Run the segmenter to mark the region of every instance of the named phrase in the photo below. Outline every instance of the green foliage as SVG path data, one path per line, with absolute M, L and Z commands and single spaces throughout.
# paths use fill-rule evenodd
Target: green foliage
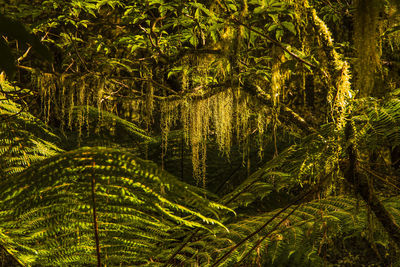
M 112 123 L 116 129 L 113 131 L 118 131 L 121 136 L 125 134 L 130 135 L 135 138 L 140 142 L 154 142 L 152 138 L 146 135 L 145 131 L 139 128 L 133 123 L 129 121 L 123 119 L 109 112 L 104 111 L 100 111 L 94 107 L 88 106 L 86 107 L 78 106 L 74 108 L 74 114 L 77 118 L 79 112 L 83 112 L 84 117 L 88 116 L 89 121 L 89 125 L 92 125 L 97 120 L 101 123 L 105 124 L 106 126 Z
M 178 227 L 182 229 L 197 227 L 208 229 L 207 223 L 221 226 L 218 209 L 227 210 L 223 206 L 203 198 L 205 191 L 180 182 L 168 173 L 162 171 L 152 163 L 141 160 L 124 151 L 101 148 L 83 148 L 78 150 L 64 153 L 42 161 L 13 178 L 3 180 L 1 184 L 2 214 L 2 222 L 1 227 L 12 234 L 12 238 L 31 248 L 35 253 L 30 257 L 35 257 L 35 264 L 54 266 L 60 264 L 94 264 L 96 260 L 93 233 L 93 206 L 91 185 L 95 188 L 94 196 L 96 205 L 100 244 L 102 252 L 103 261 L 111 265 L 122 265 L 143 264 L 148 262 L 163 245 L 164 241 L 172 242 L 175 238 L 173 231 Z
M 244 265 L 256 265 L 286 266 L 290 265 L 301 266 L 323 266 L 324 261 L 321 256 L 333 243 L 337 239 L 345 239 L 351 236 L 365 233 L 367 214 L 365 208 L 355 210 L 357 200 L 351 198 L 331 197 L 303 204 L 297 209 L 274 230 L 275 225 L 293 210 L 289 209 L 273 220 L 270 225 L 242 245 L 227 258 L 222 266 L 230 266 L 240 261 Z M 237 243 L 257 229 L 272 217 L 278 211 L 274 211 L 259 215 L 242 218 L 226 226 L 230 229 L 229 233 L 219 233 L 216 237 L 209 236 L 204 238 L 208 245 L 203 249 L 212 248 L 210 258 L 218 258 L 230 249 L 232 245 Z M 396 205 L 398 210 L 398 199 L 391 199 L 387 205 Z M 258 244 L 261 239 L 267 234 L 267 238 Z M 250 252 L 249 256 L 244 257 Z
M 364 99 L 356 103 L 358 112 L 354 119 L 358 126 L 358 133 L 357 137 L 367 143 L 361 143 L 369 148 L 376 148 L 380 146 L 393 146 L 395 147 L 400 145 L 400 100 L 396 97 L 389 97 L 378 101 L 373 99 Z
M 0 76 L 0 250 L 5 257 L 3 265 L 62 266 L 89 266 L 98 264 L 110 266 L 300 266 L 395 265 L 400 251 L 393 244 L 385 220 L 396 227 L 400 221 L 398 166 L 400 141 L 399 58 L 400 47 L 398 1 L 315 1 L 311 0 L 131 1 L 112 0 L 40 1 L 17 0 L 1 4 L 0 28 L 0 70 L 5 70 L 9 80 L 14 71 L 17 75 L 13 85 Z M 353 195 L 367 191 L 384 205 L 369 203 L 370 207 Z M 49 65 L 31 54 L 31 50 L 41 56 L 55 59 Z M 51 53 L 40 43 L 38 37 L 51 48 Z M 14 56 L 18 58 L 17 70 Z
M 132 148 L 132 143 L 143 146 L 155 143 L 155 139 L 134 123 L 109 112 L 100 110 L 97 108 L 90 106 L 74 106 L 72 111 L 71 122 L 71 127 L 73 131 L 77 128 L 86 127 L 86 130 L 79 136 L 73 135 L 70 130 L 67 135 L 69 140 L 68 146 L 70 149 L 77 147 L 76 140 L 80 145 L 99 146 L 103 146 L 128 147 Z M 139 150 L 140 146 L 133 149 L 135 150 Z M 76 127 L 72 127 L 73 124 Z
M 60 141 L 59 137 L 53 134 L 46 125 L 26 111 L 18 104 L 11 100 L 3 98 L 14 91 L 9 84 L 2 82 L 0 85 L 5 95 L 0 93 L 0 108 L 0 178 L 10 175 L 14 175 L 22 171 L 33 163 L 40 161 L 47 157 L 55 155 L 63 151 L 59 148 L 55 145 Z
M 282 213 L 261 231 L 241 245 L 222 262 L 217 266 L 232 266 L 239 263 L 240 266 L 266 265 L 271 266 L 323 266 L 325 261 L 321 255 L 332 252 L 332 245 L 339 240 L 345 240 L 357 236 L 366 236 L 369 230 L 367 224 L 368 212 L 365 206 L 359 207 L 356 199 L 347 197 L 331 197 L 303 204 L 299 207 L 294 207 L 294 212 L 290 209 Z M 225 254 L 236 244 L 258 229 L 279 211 L 275 210 L 262 214 L 247 216 L 240 216 L 227 225 L 229 232 L 221 231 L 214 234 L 200 233 L 182 250 L 181 254 L 176 256 L 176 264 L 183 262 L 188 265 L 210 266 Z M 388 252 L 390 248 L 390 243 L 382 228 L 378 227 L 374 233 L 381 237 L 375 241 L 378 245 L 385 247 Z M 396 221 L 400 221 L 398 198 L 392 198 L 385 201 L 385 205 L 395 214 Z M 289 217 L 284 219 L 290 213 Z

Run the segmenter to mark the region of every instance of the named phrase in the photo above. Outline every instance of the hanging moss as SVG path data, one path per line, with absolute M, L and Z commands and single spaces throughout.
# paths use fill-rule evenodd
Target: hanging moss
M 161 112 L 161 118 L 160 122 L 162 133 L 161 132 L 162 142 L 162 156 L 161 154 L 162 162 L 162 169 L 164 166 L 164 158 L 166 154 L 168 145 L 168 137 L 170 130 L 171 127 L 175 124 L 177 119 L 178 119 L 179 105 L 179 101 L 169 102 L 163 101 L 160 108 Z
M 64 131 L 66 125 L 65 124 L 66 121 L 67 103 L 68 100 L 66 96 L 66 92 L 67 88 L 65 86 L 65 80 L 66 76 L 65 74 L 61 74 L 59 78 L 59 85 L 61 89 L 61 93 L 59 98 L 59 102 L 61 107 L 61 118 L 63 118 L 61 121 L 61 131 Z
M 285 94 L 284 91 L 285 86 L 285 82 L 289 79 L 289 73 L 287 70 L 283 70 L 281 67 L 282 65 L 286 60 L 285 56 L 282 50 L 275 47 L 272 50 L 272 54 L 276 57 L 272 64 L 271 71 L 271 94 L 274 106 L 278 105 L 281 97 L 282 99 Z
M 41 100 L 41 104 L 42 116 L 46 124 L 50 121 L 50 114 L 54 112 L 52 112 L 52 103 L 54 104 L 56 99 L 55 97 L 56 91 L 57 77 L 53 74 L 49 73 L 33 72 L 32 77 L 33 83 L 37 89 Z
M 245 162 L 249 146 L 249 136 L 250 124 L 249 122 L 251 113 L 251 109 L 249 108 L 250 104 L 250 98 L 248 94 L 244 92 L 239 89 L 236 89 L 235 117 L 236 117 L 236 134 L 239 145 L 241 148 L 243 156 L 243 162 Z
M 99 79 L 98 82 L 98 87 L 97 95 L 93 96 L 95 97 L 95 103 L 97 104 L 98 114 L 98 122 L 95 129 L 95 133 L 97 133 L 100 131 L 102 118 L 102 104 L 105 91 L 105 84 L 103 79 Z
M 271 109 L 267 107 L 264 106 L 258 110 L 256 119 L 256 123 L 258 135 L 258 146 L 259 144 L 258 151 L 258 155 L 261 160 L 263 157 L 264 138 L 264 134 L 267 128 L 271 123 L 271 116 L 273 113 Z
M 233 122 L 233 93 L 231 89 L 227 89 L 227 91 L 218 94 L 211 99 L 211 103 L 213 110 L 213 123 L 215 126 L 215 131 L 216 139 L 219 149 L 229 156 L 231 146 L 232 142 Z
M 74 90 L 67 85 L 69 85 L 66 81 L 66 83 L 62 85 L 68 87 L 68 95 L 66 99 L 68 99 L 69 103 L 68 104 L 68 126 L 71 130 L 72 127 L 73 117 L 73 108 L 75 104 L 74 98 L 75 98 Z
M 188 99 L 183 99 L 180 103 L 180 119 L 183 127 L 184 139 L 186 145 L 188 146 L 189 144 L 189 127 L 190 129 L 189 120 L 189 103 Z
M 85 85 L 83 82 L 76 85 L 78 86 L 77 91 L 78 89 L 78 100 L 77 102 L 78 106 L 84 106 L 85 100 L 85 92 L 86 90 Z M 84 123 L 85 118 L 84 117 L 84 111 L 82 108 L 78 113 L 78 138 L 80 139 L 82 135 L 82 127 Z
M 143 105 L 144 105 L 143 110 L 143 117 L 147 127 L 149 129 L 152 122 L 153 113 L 154 107 L 154 88 L 152 83 L 151 82 L 147 82 L 145 86 L 145 93 L 144 91 L 145 99 Z
M 189 112 L 188 119 L 189 117 L 189 129 L 190 143 L 192 150 L 192 158 L 193 172 L 194 178 L 198 181 L 202 181 L 205 186 L 206 156 L 206 150 L 207 140 L 209 132 L 209 121 L 210 115 L 209 98 L 204 100 L 196 101 L 192 101 L 188 110 Z

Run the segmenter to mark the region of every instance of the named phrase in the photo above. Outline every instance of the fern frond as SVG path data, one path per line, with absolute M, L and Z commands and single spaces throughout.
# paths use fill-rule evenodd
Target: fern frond
M 142 129 L 133 123 L 118 116 L 112 113 L 90 106 L 74 106 L 72 114 L 73 118 L 76 122 L 82 115 L 89 123 L 89 125 L 93 125 L 98 124 L 98 130 L 110 134 L 110 128 L 114 128 L 115 135 L 125 139 L 129 138 L 141 142 L 153 143 L 156 141 L 151 137 Z M 79 124 L 79 120 L 77 123 Z
M 55 144 L 59 142 L 58 137 L 50 131 L 46 125 L 27 112 L 21 110 L 21 106 L 10 100 L 4 99 L 0 101 L 0 177 L 4 177 L 11 174 L 15 175 L 31 165 L 47 157 L 55 155 L 63 151 Z
M 339 161 L 340 152 L 337 143 L 337 136 L 332 134 L 334 130 L 333 126 L 328 124 L 323 127 L 320 134 L 313 134 L 304 138 L 299 144 L 295 144 L 282 151 L 279 155 L 267 162 L 258 170 L 252 174 L 232 192 L 223 197 L 222 203 L 229 203 L 230 208 L 236 208 L 240 206 L 246 206 L 258 199 L 262 199 L 275 192 L 283 190 L 289 190 L 305 184 L 312 184 L 318 181 L 322 177 L 331 172 L 336 168 Z
M 340 196 L 313 201 L 304 204 L 294 211 L 292 215 L 280 224 L 275 230 L 271 231 L 279 221 L 292 211 L 288 209 L 272 221 L 270 225 L 248 240 L 229 255 L 220 266 L 233 266 L 239 262 L 245 266 L 261 265 L 266 266 L 323 266 L 325 261 L 320 256 L 336 240 L 342 240 L 348 237 L 364 235 L 367 230 L 367 220 L 368 212 L 365 205 L 357 208 L 357 199 Z M 186 253 L 182 252 L 187 264 L 197 264 L 201 266 L 210 266 L 235 245 L 256 230 L 278 212 L 273 211 L 259 215 L 239 218 L 234 222 L 227 225 L 229 232 L 219 231 L 213 235 L 205 234 L 195 242 L 187 244 L 196 252 L 190 253 L 191 249 L 186 249 Z M 400 221 L 400 214 L 399 197 L 386 200 L 385 204 L 394 213 L 396 221 Z M 379 236 L 382 243 L 389 243 L 389 237 L 382 231 Z M 211 261 L 195 258 L 200 253 L 207 254 Z M 268 233 L 267 238 L 256 247 L 253 246 Z M 248 258 L 243 257 L 249 253 Z
M 16 177 L 1 182 L 0 199 L 4 200 L 0 207 L 5 211 L 1 214 L 2 226 L 9 232 L 12 238 L 38 251 L 34 264 L 45 265 L 59 263 L 78 265 L 94 263 L 96 258 L 93 235 L 93 221 L 91 195 L 91 181 L 95 179 L 95 195 L 99 236 L 103 260 L 109 265 L 121 264 L 126 265 L 145 264 L 167 240 L 176 240 L 171 233 L 177 229 L 181 230 L 199 227 L 209 231 L 217 225 L 224 228 L 219 219 L 220 210 L 228 209 L 203 197 L 205 191 L 181 182 L 152 163 L 137 158 L 128 152 L 103 148 L 84 148 L 64 153 L 44 160 L 28 168 Z
M 356 102 L 358 110 L 354 118 L 357 128 L 356 141 L 370 148 L 376 148 L 383 145 L 400 146 L 400 100 L 396 97 L 391 99 L 385 99 L 380 101 L 373 99 L 363 99 Z

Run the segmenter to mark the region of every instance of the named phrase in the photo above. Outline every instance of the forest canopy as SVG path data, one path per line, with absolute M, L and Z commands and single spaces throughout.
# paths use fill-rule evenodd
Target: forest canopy
M 400 260 L 400 0 L 154 0 L 133 1 L 121 0 L 84 0 L 62 1 L 7 0 L 0 3 L 0 263 L 5 266 L 382 266 L 397 266 Z

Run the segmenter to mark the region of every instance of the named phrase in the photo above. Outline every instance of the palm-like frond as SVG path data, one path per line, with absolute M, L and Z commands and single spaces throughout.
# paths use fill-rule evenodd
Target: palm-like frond
M 297 144 L 292 145 L 266 163 L 251 175 L 233 191 L 222 198 L 222 203 L 229 203 L 230 207 L 235 208 L 241 206 L 246 206 L 258 199 L 264 198 L 274 192 L 285 190 L 287 191 L 301 186 L 313 184 L 329 173 L 332 177 L 337 167 L 340 157 L 340 147 L 337 143 L 338 137 L 334 130 L 333 125 L 329 124 L 323 126 L 320 134 L 312 134 L 304 138 Z
M 172 264 L 211 265 L 237 244 L 241 244 L 221 262 L 228 267 L 239 262 L 244 265 L 322 265 L 324 261 L 320 254 L 328 249 L 328 245 L 351 236 L 362 236 L 366 231 L 368 218 L 367 211 L 364 207 L 357 210 L 357 200 L 349 197 L 331 197 L 303 204 L 295 210 L 288 209 L 275 218 L 276 210 L 257 214 L 244 213 L 238 218 L 229 215 L 221 216 L 221 210 L 230 210 L 221 204 L 207 200 L 206 191 L 179 181 L 172 175 L 162 171 L 152 163 L 141 160 L 126 150 L 102 148 L 84 148 L 64 153 L 49 141 L 58 139 L 47 127 L 28 113 L 22 112 L 17 104 L 9 100 L 3 100 L 0 104 L 1 113 L 6 119 L 1 123 L 2 161 L 7 162 L 1 167 L 5 177 L 0 183 L 1 212 L 0 217 L 0 245 L 14 258 L 24 263 L 44 265 L 65 264 L 77 265 L 96 264 L 96 249 L 94 221 L 98 223 L 101 260 L 108 265 L 163 265 L 173 254 Z M 312 184 L 324 176 L 340 177 L 340 162 L 346 158 L 342 148 L 346 146 L 341 138 L 343 134 L 330 123 L 321 128 L 319 133 L 309 135 L 280 153 L 219 201 L 233 209 L 261 202 L 273 193 L 282 189 L 289 191 L 305 184 Z M 369 148 L 377 140 L 382 144 L 399 145 L 400 103 L 395 99 L 386 102 L 364 105 L 354 111 L 353 123 L 358 130 L 357 140 L 360 150 Z M 107 120 L 112 121 L 140 142 L 153 140 L 134 125 L 111 114 L 106 114 Z M 400 221 L 400 208 L 397 197 L 384 202 L 396 221 Z M 179 137 L 172 147 L 175 158 L 184 157 L 183 153 L 175 148 L 181 144 Z M 379 243 L 389 245 L 389 238 L 379 227 Z M 174 255 L 194 228 L 201 230 Z M 89 107 L 88 117 L 93 120 L 99 115 L 97 109 Z M 273 221 L 249 239 L 244 240 L 269 220 Z M 98 215 L 93 217 L 94 206 Z M 229 233 L 223 226 L 224 221 Z M 212 224 L 222 226 L 214 228 Z
M 357 109 L 355 113 L 358 115 L 353 117 L 358 130 L 356 135 L 357 141 L 369 148 L 376 148 L 383 145 L 400 146 L 400 99 L 396 98 L 390 98 L 379 101 L 372 99 L 363 99 L 356 102 Z
M 99 226 L 99 238 L 103 260 L 108 264 L 144 264 L 151 259 L 157 249 L 167 240 L 174 240 L 171 231 L 178 227 L 182 229 L 198 227 L 208 229 L 207 224 L 222 225 L 218 217 L 219 209 L 226 209 L 221 205 L 210 201 L 203 197 L 205 191 L 180 182 L 171 175 L 158 169 L 154 164 L 139 159 L 127 152 L 103 148 L 83 148 L 46 159 L 22 172 L 19 176 L 2 181 L 0 195 L 2 201 L 2 227 L 10 233 L 10 237 L 38 251 L 35 263 L 43 265 L 66 264 L 93 264 L 96 259 L 93 225 L 93 212 L 94 204 L 92 199 L 94 195 L 98 217 L 96 219 Z
M 85 126 L 93 128 L 94 131 L 90 131 L 90 138 L 93 139 L 97 135 L 101 134 L 103 138 L 106 137 L 111 140 L 114 135 L 114 139 L 119 139 L 118 142 L 127 141 L 131 142 L 141 143 L 145 142 L 150 143 L 154 142 L 154 139 L 148 135 L 145 131 L 132 122 L 124 119 L 114 114 L 100 109 L 95 107 L 89 106 L 74 106 L 72 113 L 72 121 L 75 121 L 78 126 L 81 127 L 80 123 L 82 124 L 84 120 L 87 125 Z M 114 134 L 111 135 L 112 131 Z
M 303 204 L 292 212 L 292 207 L 272 220 L 270 224 L 229 254 L 218 266 L 324 266 L 323 255 L 336 240 L 343 240 L 349 237 L 366 235 L 368 231 L 367 224 L 368 213 L 365 204 L 358 208 L 357 200 L 349 197 L 337 196 L 310 202 Z M 271 219 L 278 211 L 272 211 L 260 215 L 237 218 L 234 223 L 227 224 L 229 232 L 220 231 L 215 234 L 202 234 L 194 241 L 187 244 L 187 248 L 183 249 L 180 258 L 185 260 L 185 265 L 196 264 L 200 266 L 214 266 L 213 264 L 233 247 L 262 226 L 267 221 Z M 396 222 L 400 221 L 400 214 L 399 197 L 386 200 L 385 204 L 395 215 Z M 389 246 L 390 240 L 380 226 L 376 231 L 380 232 L 380 243 Z M 289 214 L 291 215 L 280 224 L 278 223 Z
M 52 133 L 46 125 L 26 111 L 20 110 L 23 108 L 13 101 L 8 99 L 2 99 L 0 102 L 0 178 L 12 174 L 17 174 L 33 163 L 41 160 L 49 156 L 55 155 L 63 151 L 55 145 L 60 139 Z M 5 83 L 0 84 L 5 91 L 7 83 Z M 0 98 L 5 97 L 0 93 Z
M 17 242 L 10 237 L 5 231 L 5 230 L 0 227 L 0 246 L 3 255 L 2 264 L 7 264 L 11 266 L 19 265 L 30 264 L 34 261 L 34 257 L 35 251 L 28 247 L 22 244 Z M 8 258 L 8 262 L 3 260 L 5 260 L 4 253 Z

